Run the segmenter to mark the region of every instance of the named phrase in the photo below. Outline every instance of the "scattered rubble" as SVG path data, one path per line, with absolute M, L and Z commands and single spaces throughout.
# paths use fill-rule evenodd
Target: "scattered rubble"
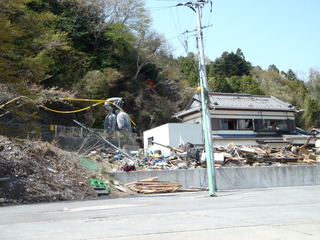
M 283 164 L 296 164 L 294 165 L 303 164 L 316 164 L 320 163 L 317 161 L 319 154 L 313 149 L 308 149 L 304 146 L 298 147 L 290 144 L 282 148 L 269 148 L 265 146 L 255 147 L 236 146 L 230 143 L 227 147 L 217 147 L 215 151 L 223 156 L 223 161 L 217 161 L 215 165 L 226 166 L 234 165 L 239 166 L 267 166 Z
M 237 146 L 232 143 L 227 146 L 214 146 L 215 164 L 217 166 L 225 166 L 229 167 L 238 166 L 268 166 L 286 164 L 296 165 L 301 164 L 319 164 L 320 156 L 315 148 L 307 148 L 306 144 L 299 146 L 294 146 L 290 144 L 282 148 L 271 148 L 267 146 Z M 136 153 L 133 159 L 129 159 L 115 151 L 109 148 L 109 161 L 114 163 L 114 168 L 110 171 L 138 171 L 161 170 L 193 169 L 196 168 L 205 168 L 206 166 L 204 150 L 203 146 L 195 146 L 189 143 L 179 148 L 172 148 L 169 146 L 172 152 L 172 154 L 168 156 L 163 155 L 160 150 Z
M 259 147 L 255 146 L 237 146 L 233 143 L 230 143 L 227 147 L 217 146 L 214 147 L 214 158 L 216 166 L 228 166 L 232 165 L 241 166 L 263 166 L 268 165 L 294 163 L 299 164 L 303 163 L 311 164 L 318 163 L 317 158 L 317 152 L 312 149 L 307 149 L 310 141 L 316 135 L 311 135 L 305 143 L 301 146 L 294 146 L 290 144 L 282 148 L 274 149 L 262 144 Z M 119 162 L 121 166 L 117 170 L 129 172 L 132 171 L 136 171 L 160 169 L 169 169 L 173 170 L 178 169 L 190 169 L 200 167 L 206 167 L 204 148 L 202 145 L 195 145 L 191 143 L 188 143 L 178 148 L 156 142 L 153 141 L 153 144 L 170 149 L 172 154 L 168 156 L 164 156 L 160 150 L 148 151 L 145 153 L 139 152 L 135 152 L 135 157 L 122 150 L 110 143 L 104 138 L 98 134 L 96 134 L 110 146 L 110 151 L 117 151 L 109 162 L 116 160 L 120 160 Z M 81 124 L 76 122 L 82 127 L 92 132 L 94 132 Z
M 49 143 L 39 141 L 21 140 L 15 140 L 0 136 L 0 205 L 55 201 L 94 198 L 101 196 L 126 196 L 138 193 L 142 194 L 191 191 L 197 191 L 204 190 L 197 188 L 181 189 L 181 184 L 163 181 L 156 181 L 156 178 L 142 180 L 124 185 L 112 178 L 108 173 L 118 171 L 135 171 L 168 170 L 202 168 L 206 168 L 203 146 L 196 146 L 190 143 L 178 148 L 170 148 L 172 153 L 168 157 L 159 150 L 153 152 L 133 151 L 128 153 L 131 157 L 114 148 L 93 149 L 90 153 L 84 156 L 64 151 Z M 263 166 L 291 164 L 318 164 L 320 159 L 318 148 L 308 148 L 308 144 L 298 146 L 288 145 L 282 148 L 270 148 L 266 145 L 256 146 L 237 146 L 231 143 L 227 146 L 214 146 L 215 166 L 239 167 L 244 166 Z M 106 183 L 103 187 L 93 186 L 93 182 L 101 181 Z

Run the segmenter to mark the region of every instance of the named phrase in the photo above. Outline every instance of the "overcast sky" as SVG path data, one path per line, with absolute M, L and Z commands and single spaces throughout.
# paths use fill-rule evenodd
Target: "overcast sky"
M 203 10 L 202 22 L 203 26 L 212 26 L 204 29 L 205 47 L 205 55 L 213 61 L 225 51 L 230 52 L 236 52 L 238 47 L 242 50 L 247 61 L 249 61 L 255 66 L 260 65 L 263 69 L 267 69 L 269 65 L 275 64 L 280 71 L 287 72 L 290 68 L 301 77 L 306 78 L 310 67 L 320 70 L 320 0 L 212 0 L 212 13 L 210 4 L 206 4 Z M 179 3 L 184 3 L 187 1 L 165 0 L 145 0 L 146 6 L 150 12 L 153 20 L 153 27 L 158 33 L 163 33 L 170 44 L 174 49 L 174 56 L 185 56 L 187 52 L 192 52 L 197 53 L 195 41 L 195 32 L 191 32 L 197 27 L 196 15 L 189 7 L 183 6 L 175 7 Z M 190 34 L 182 34 L 188 30 Z

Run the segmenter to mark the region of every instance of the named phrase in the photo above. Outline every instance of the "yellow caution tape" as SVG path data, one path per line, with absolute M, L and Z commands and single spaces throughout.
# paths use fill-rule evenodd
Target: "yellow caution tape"
M 87 101 L 98 102 L 90 106 L 84 108 L 71 111 L 65 111 L 55 110 L 42 105 L 38 104 L 32 99 L 28 97 L 24 96 L 19 96 L 5 103 L 0 106 L 0 109 L 9 104 L 21 98 L 24 98 L 28 100 L 42 108 L 47 110 L 50 111 L 63 114 L 75 113 L 83 111 L 90 109 L 90 108 L 101 104 L 107 102 L 114 105 L 115 106 L 121 111 L 124 112 L 123 109 L 118 106 L 112 102 L 105 100 L 84 99 L 80 99 L 64 98 L 59 98 L 60 100 L 64 100 L 83 101 Z M 129 118 L 132 124 L 136 126 L 136 124 Z
M 68 98 L 57 98 L 60 100 L 64 100 L 79 101 L 86 101 L 101 102 L 109 102 L 107 100 L 103 100 L 89 99 L 82 99 Z
M 97 102 L 101 102 L 105 103 L 106 102 L 111 104 L 118 108 L 120 111 L 124 112 L 124 110 L 120 107 L 114 103 L 107 100 L 103 100 L 87 99 L 82 99 L 66 98 L 59 98 L 59 100 L 63 100 L 76 101 L 90 101 Z
M 111 104 L 118 108 L 120 111 L 124 112 L 124 110 L 120 107 L 114 103 L 107 100 L 103 100 L 87 99 L 82 99 L 66 98 L 58 98 L 61 100 L 77 101 L 86 101 L 99 102 L 99 104 L 104 103 L 106 102 Z M 134 126 L 136 126 L 135 122 L 130 118 L 129 118 L 131 122 Z M 96 104 L 92 105 L 93 106 Z M 82 109 L 85 110 L 87 109 Z
M 0 106 L 0 109 L 14 101 L 15 101 L 21 98 L 26 98 L 28 97 L 20 96 L 18 97 L 17 97 Z M 28 99 L 30 100 L 29 97 Z
M 55 110 L 42 105 L 38 105 L 41 107 L 49 111 L 52 111 L 53 112 L 65 114 L 74 113 L 80 112 L 86 110 L 90 108 L 98 105 L 103 103 L 104 102 L 99 102 L 97 103 L 96 103 L 92 105 L 81 109 L 69 111 L 65 111 Z

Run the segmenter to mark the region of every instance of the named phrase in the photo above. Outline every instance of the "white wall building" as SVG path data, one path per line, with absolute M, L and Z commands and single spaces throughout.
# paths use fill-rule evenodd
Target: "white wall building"
M 145 151 L 150 149 L 153 153 L 156 150 L 160 150 L 165 155 L 170 155 L 170 149 L 160 145 L 170 146 L 171 147 L 176 148 L 189 142 L 193 144 L 203 144 L 202 131 L 201 129 L 202 125 L 200 124 L 196 124 L 188 123 L 184 124 L 180 123 L 168 123 L 152 129 L 148 130 L 143 133 L 144 147 Z M 161 145 L 156 144 L 156 143 L 160 143 Z

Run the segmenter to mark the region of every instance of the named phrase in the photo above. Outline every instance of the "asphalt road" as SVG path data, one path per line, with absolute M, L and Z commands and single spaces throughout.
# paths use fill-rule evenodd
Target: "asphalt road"
M 239 190 L 218 192 L 216 197 L 209 197 L 208 192 L 134 196 L 133 197 L 67 202 L 0 207 L 0 240 L 22 239 L 27 240 L 48 239 L 79 240 L 83 239 L 144 240 L 156 240 L 160 239 L 181 240 L 191 239 L 240 240 L 320 240 L 320 186 L 307 186 L 305 187 L 271 188 L 267 189 Z

